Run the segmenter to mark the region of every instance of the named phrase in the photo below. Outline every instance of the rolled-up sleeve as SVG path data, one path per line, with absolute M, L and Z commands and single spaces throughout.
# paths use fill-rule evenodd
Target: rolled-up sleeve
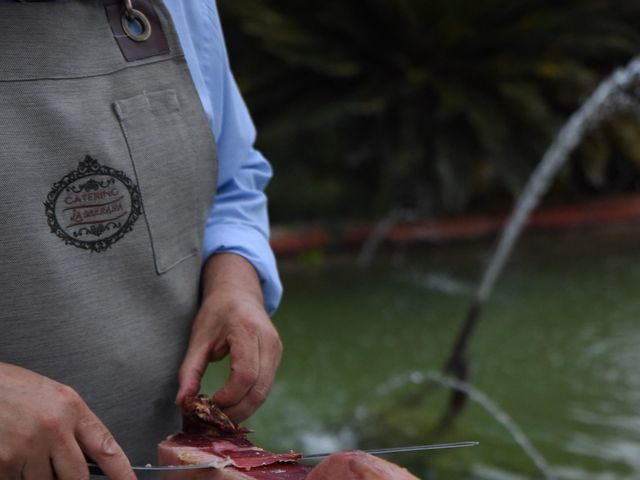
M 271 166 L 261 154 L 253 148 L 256 133 L 246 108 L 229 70 L 226 76 L 221 131 L 218 140 L 219 166 L 219 176 L 217 196 L 208 218 L 205 231 L 203 251 L 205 258 L 215 253 L 228 252 L 239 254 L 252 263 L 259 275 L 262 283 L 267 310 L 271 313 L 275 311 L 282 295 L 282 286 L 279 278 L 273 253 L 269 243 L 269 223 L 267 209 L 267 200 L 264 190 L 272 174 Z
M 267 199 L 264 191 L 272 175 L 271 165 L 254 147 L 256 131 L 231 71 L 216 7 L 212 0 L 203 0 L 184 2 L 177 0 L 164 0 L 174 20 L 192 76 L 217 143 L 219 165 L 217 194 L 206 223 L 203 246 L 203 261 L 214 254 L 225 252 L 241 255 L 253 265 L 259 275 L 263 289 L 266 309 L 271 314 L 276 310 L 282 295 L 282 287 L 276 266 L 275 258 L 269 243 L 269 222 L 267 208 Z

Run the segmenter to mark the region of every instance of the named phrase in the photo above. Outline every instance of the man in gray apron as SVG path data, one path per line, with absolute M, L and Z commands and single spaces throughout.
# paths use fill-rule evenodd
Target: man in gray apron
M 191 21 L 203 32 L 212 27 L 202 22 L 215 17 L 215 7 L 209 1 L 111 0 L 74 0 L 19 2 L 0 0 L 0 294 L 0 478 L 35 480 L 87 478 L 84 454 L 95 460 L 112 480 L 134 478 L 129 462 L 155 462 L 155 443 L 180 427 L 176 403 L 199 390 L 199 382 L 208 362 L 231 355 L 231 376 L 215 399 L 237 421 L 245 419 L 265 400 L 281 357 L 281 343 L 264 308 L 263 290 L 272 298 L 259 262 L 241 248 L 235 250 L 223 233 L 248 225 L 249 231 L 265 227 L 251 226 L 250 208 L 236 210 L 241 219 L 230 216 L 234 199 L 251 198 L 248 204 L 257 209 L 265 182 L 235 178 L 224 157 L 234 143 L 249 153 L 252 134 L 242 135 L 215 117 L 244 118 L 247 112 L 232 103 L 210 109 L 200 84 L 209 84 L 212 99 L 218 81 L 193 66 L 200 60 L 221 71 L 229 68 L 220 46 L 187 61 L 180 44 Z M 220 177 L 219 202 L 210 214 L 218 173 Z M 192 34 L 188 48 L 206 48 Z M 211 123 L 219 141 L 220 165 Z M 221 39 L 212 29 L 210 44 Z M 260 193 L 246 198 L 252 188 Z

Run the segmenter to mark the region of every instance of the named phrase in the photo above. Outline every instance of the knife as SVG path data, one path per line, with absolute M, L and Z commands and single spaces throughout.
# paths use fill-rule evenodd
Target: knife
M 396 453 L 403 453 L 434 450 L 460 448 L 480 445 L 477 441 L 461 442 L 411 446 L 377 449 L 361 450 L 372 455 L 384 455 Z M 222 468 L 231 464 L 231 462 L 222 459 L 221 461 L 209 462 L 197 464 L 164 466 L 144 465 L 136 465 L 132 466 L 134 471 L 143 472 L 156 472 L 179 471 L 194 470 L 216 468 Z M 304 455 L 298 460 L 318 460 L 340 452 L 328 452 L 324 453 L 320 453 Z M 99 466 L 94 463 L 88 463 L 90 474 L 105 476 Z
M 439 444 L 435 444 L 411 446 L 387 448 L 362 450 L 365 453 L 378 456 L 397 453 L 405 453 L 432 450 L 450 449 L 467 447 L 480 445 L 478 441 L 468 441 L 466 442 L 460 442 Z M 328 452 L 326 453 L 321 453 L 304 455 L 298 460 L 313 460 L 325 458 L 337 452 Z

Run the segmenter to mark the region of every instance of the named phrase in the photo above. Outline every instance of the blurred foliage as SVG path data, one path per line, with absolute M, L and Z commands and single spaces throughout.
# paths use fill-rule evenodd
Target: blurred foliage
M 277 175 L 269 191 L 275 221 L 322 218 L 376 218 L 395 208 L 409 208 L 421 214 L 453 213 L 516 195 L 560 127 L 606 75 L 640 51 L 640 3 L 633 0 L 485 0 L 479 3 L 460 0 L 367 0 L 347 2 L 336 0 L 301 2 L 294 0 L 219 0 L 233 68 L 260 131 L 258 146 L 275 165 Z M 634 120 L 621 114 L 592 134 L 572 157 L 570 192 L 594 192 L 637 188 L 640 159 L 640 129 Z

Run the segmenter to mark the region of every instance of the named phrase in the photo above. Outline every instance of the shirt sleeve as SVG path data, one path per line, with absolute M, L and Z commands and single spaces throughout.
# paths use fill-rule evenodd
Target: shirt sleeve
M 267 311 L 271 314 L 276 310 L 282 295 L 282 287 L 277 270 L 274 255 L 269 243 L 269 224 L 267 208 L 267 200 L 264 190 L 272 174 L 271 166 L 261 154 L 253 148 L 256 132 L 230 71 L 227 69 L 225 79 L 221 134 L 217 141 L 219 160 L 219 177 L 217 194 L 206 223 L 203 247 L 203 254 L 205 259 L 216 253 L 229 252 L 243 256 L 254 266 L 261 280 Z
M 255 268 L 261 280 L 267 312 L 271 314 L 276 310 L 282 295 L 282 285 L 277 271 L 275 258 L 269 243 L 269 222 L 267 208 L 267 198 L 264 191 L 272 175 L 271 165 L 253 146 L 256 139 L 256 131 L 231 71 L 216 7 L 213 1 L 198 2 L 204 9 L 200 18 L 191 18 L 189 22 L 191 28 L 189 40 L 183 38 L 183 45 L 189 61 L 189 51 L 193 48 L 198 56 L 192 63 L 197 63 L 202 77 L 194 79 L 197 87 L 200 82 L 205 91 L 200 93 L 216 139 L 219 161 L 218 185 L 217 194 L 206 223 L 203 246 L 204 261 L 215 253 L 228 252 L 240 255 L 249 261 Z M 201 22 L 202 34 L 195 39 L 195 24 L 207 18 L 206 27 Z

